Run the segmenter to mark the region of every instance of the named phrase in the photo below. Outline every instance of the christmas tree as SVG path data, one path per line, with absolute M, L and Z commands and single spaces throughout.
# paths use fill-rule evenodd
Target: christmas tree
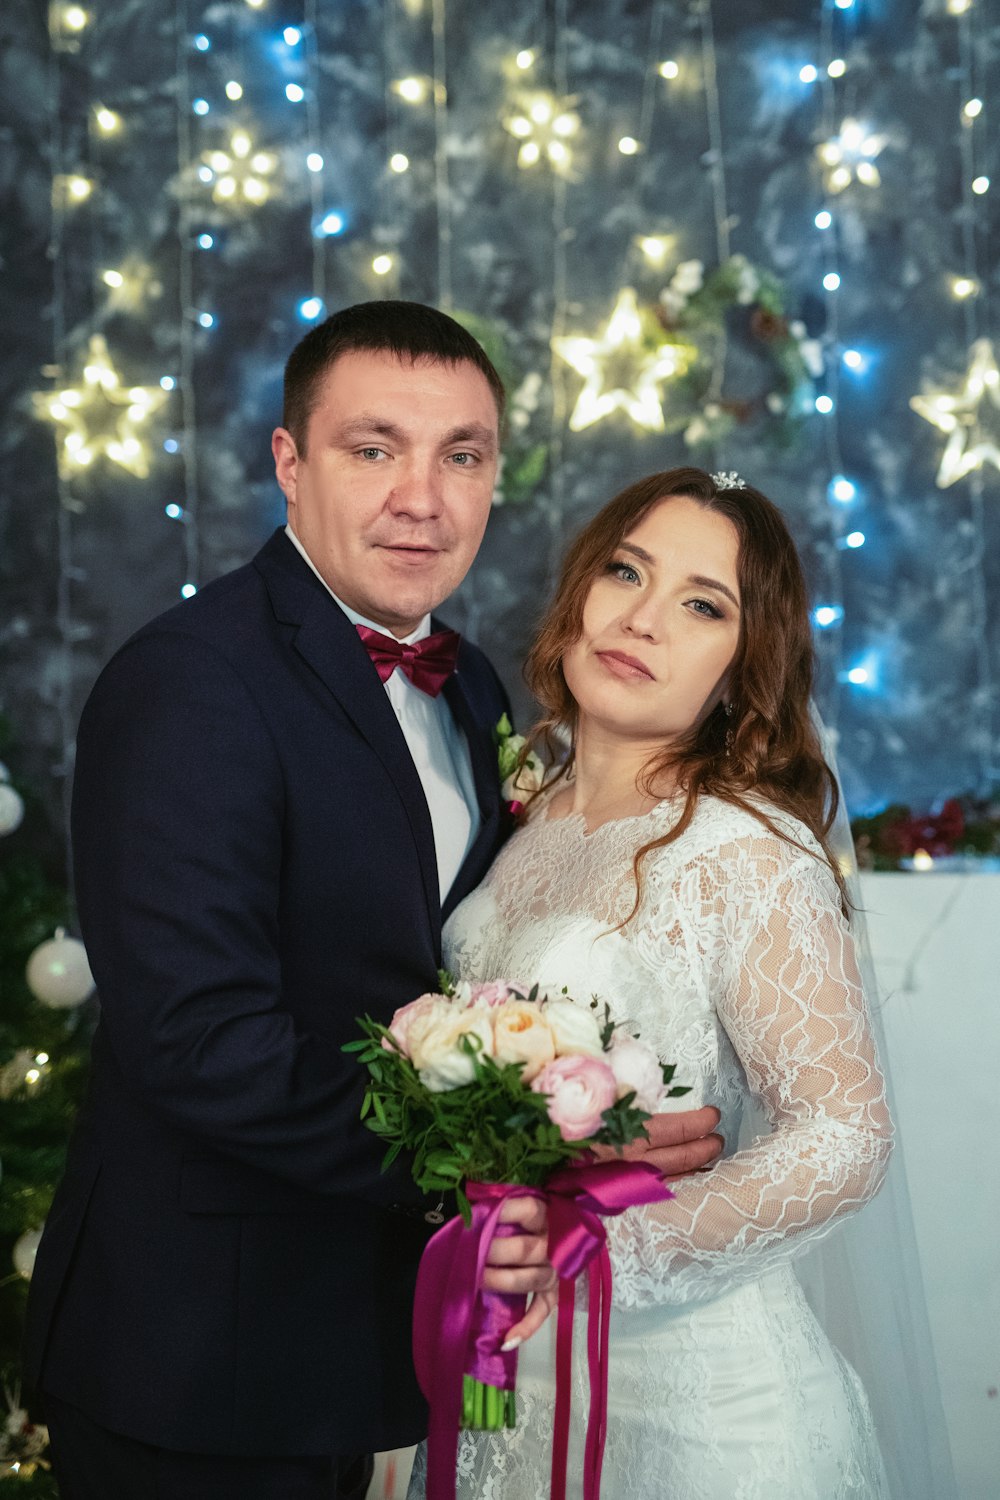
M 57 1497 L 58 1490 L 46 1460 L 47 1434 L 20 1381 L 20 1350 L 29 1283 L 38 1239 L 62 1172 L 68 1138 L 85 1083 L 90 1032 L 89 1008 L 80 1008 L 93 986 L 81 944 L 65 935 L 72 915 L 66 885 L 52 873 L 58 862 L 38 804 L 0 762 L 0 1072 L 0 1268 L 0 1325 L 0 1373 L 5 1410 L 0 1413 L 0 1479 L 16 1480 L 29 1495 Z M 0 754 L 9 755 L 9 729 L 0 720 Z

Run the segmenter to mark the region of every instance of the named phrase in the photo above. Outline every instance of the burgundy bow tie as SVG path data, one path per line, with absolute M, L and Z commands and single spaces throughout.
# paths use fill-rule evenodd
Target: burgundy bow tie
M 397 666 L 418 689 L 433 697 L 437 696 L 455 669 L 460 637 L 455 631 L 445 630 L 429 636 L 413 644 L 407 644 L 358 623 L 356 629 L 383 683 L 387 681 Z

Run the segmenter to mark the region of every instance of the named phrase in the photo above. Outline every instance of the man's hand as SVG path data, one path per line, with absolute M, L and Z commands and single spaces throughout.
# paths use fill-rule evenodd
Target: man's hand
M 544 1200 L 530 1197 L 511 1197 L 504 1201 L 499 1217 L 501 1223 L 519 1226 L 517 1233 L 494 1237 L 490 1247 L 482 1284 L 485 1289 L 498 1292 L 532 1294 L 531 1302 L 524 1317 L 507 1331 L 505 1347 L 516 1347 L 540 1328 L 558 1302 L 558 1277 L 548 1258 L 548 1239 L 547 1206 Z
M 619 1151 L 609 1147 L 591 1148 L 600 1160 L 644 1161 L 656 1167 L 663 1177 L 669 1179 L 685 1176 L 711 1166 L 721 1153 L 724 1143 L 722 1137 L 714 1132 L 722 1117 L 717 1108 L 706 1106 L 700 1109 L 673 1113 L 654 1114 L 645 1124 L 649 1140 L 639 1139 Z

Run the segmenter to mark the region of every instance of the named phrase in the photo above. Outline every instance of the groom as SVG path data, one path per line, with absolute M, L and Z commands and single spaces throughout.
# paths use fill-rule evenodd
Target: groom
M 417 304 L 381 302 L 345 309 L 308 334 L 287 362 L 284 419 L 271 444 L 289 519 L 251 562 L 139 631 L 103 672 L 81 719 L 73 815 L 80 921 L 102 1000 L 91 1086 L 37 1258 L 28 1313 L 29 1378 L 41 1389 L 63 1500 L 331 1500 L 364 1494 L 369 1453 L 419 1440 L 426 1421 L 409 1354 L 413 1286 L 430 1210 L 400 1168 L 382 1176 L 378 1143 L 360 1126 L 361 1070 L 340 1051 L 364 1012 L 381 1019 L 436 983 L 442 919 L 484 875 L 506 832 L 491 732 L 508 701 L 485 656 L 429 619 L 471 566 L 490 512 L 503 407 L 503 386 L 479 344 L 448 316 Z M 551 1287 L 539 1204 L 522 1198 L 511 1211 L 522 1233 L 493 1243 L 488 1284 L 501 1291 Z M 656 1164 L 673 1173 L 712 1159 L 714 1137 L 672 1146 L 715 1121 L 666 1115 Z

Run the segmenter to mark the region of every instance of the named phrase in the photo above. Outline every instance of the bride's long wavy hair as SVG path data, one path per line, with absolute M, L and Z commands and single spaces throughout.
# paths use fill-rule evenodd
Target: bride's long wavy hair
M 667 777 L 686 796 L 680 817 L 669 833 L 640 847 L 633 858 L 637 899 L 623 926 L 636 914 L 642 897 L 642 861 L 653 850 L 679 838 L 690 825 L 699 796 L 704 792 L 745 810 L 785 842 L 795 843 L 771 819 L 756 799 L 760 798 L 804 822 L 820 845 L 838 885 L 845 914 L 850 912 L 844 878 L 827 839 L 838 807 L 837 781 L 824 759 L 810 711 L 814 664 L 807 591 L 797 551 L 781 512 L 754 487 L 720 487 L 708 473 L 690 466 L 654 474 L 629 486 L 606 505 L 578 534 L 566 555 L 556 592 L 543 618 L 525 664 L 525 677 L 544 714 L 529 736 L 529 747 L 544 746 L 554 771 L 545 781 L 548 788 L 571 773 L 574 762 L 578 709 L 563 674 L 562 657 L 581 635 L 584 606 L 592 585 L 621 544 L 660 500 L 684 496 L 731 521 L 739 538 L 737 569 L 741 601 L 741 635 L 728 677 L 729 715 L 721 703 L 699 724 L 646 762 L 639 779 L 640 789 L 652 796 Z

